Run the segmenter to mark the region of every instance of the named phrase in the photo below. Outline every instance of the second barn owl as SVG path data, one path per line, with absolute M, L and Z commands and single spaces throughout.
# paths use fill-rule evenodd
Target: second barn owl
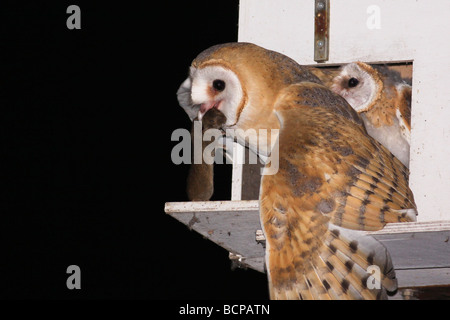
M 370 236 L 364 234 L 359 230 L 380 230 L 386 223 L 414 221 L 417 213 L 412 192 L 408 186 L 408 169 L 383 146 L 368 134 L 360 117 L 345 99 L 330 90 L 310 71 L 284 55 L 249 43 L 229 43 L 211 47 L 199 54 L 190 67 L 189 76 L 178 92 L 179 103 L 191 117 L 198 113 L 200 117 L 209 109 L 218 108 L 227 117 L 223 128 L 236 130 L 236 141 L 258 152 L 257 140 L 240 138 L 240 133 L 250 129 L 257 134 L 258 129 L 279 130 L 277 140 L 279 148 L 274 148 L 271 157 L 279 160 L 279 169 L 275 174 L 262 176 L 259 203 L 261 225 L 266 239 L 266 265 L 271 299 L 386 299 L 386 292 L 396 290 L 397 283 L 390 255 L 383 245 Z M 371 266 L 380 269 L 379 286 L 368 286 Z M 272 140 L 269 145 L 277 145 Z
M 410 138 L 411 122 L 411 86 L 403 80 L 398 72 L 390 70 L 384 66 L 371 66 L 362 62 L 357 62 L 344 65 L 333 79 L 331 83 L 331 89 L 346 99 L 353 108 L 359 113 L 363 120 L 369 134 L 376 139 L 391 151 L 405 166 L 409 167 Z

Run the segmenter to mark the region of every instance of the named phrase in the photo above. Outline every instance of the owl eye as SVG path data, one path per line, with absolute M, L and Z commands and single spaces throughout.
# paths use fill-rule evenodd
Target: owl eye
M 223 91 L 225 89 L 225 85 L 226 86 L 224 81 L 219 79 L 217 79 L 213 81 L 213 88 L 218 91 Z
M 353 78 L 350 78 L 348 82 L 348 86 L 352 88 L 357 86 L 359 84 L 359 80 L 355 78 L 351 77 Z

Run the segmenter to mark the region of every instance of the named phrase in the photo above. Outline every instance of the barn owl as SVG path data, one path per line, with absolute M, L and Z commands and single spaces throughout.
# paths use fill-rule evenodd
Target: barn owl
M 408 186 L 408 169 L 383 146 L 367 134 L 361 118 L 343 98 L 330 90 L 307 68 L 282 54 L 248 43 L 228 43 L 214 46 L 200 53 L 192 63 L 188 77 L 178 92 L 179 103 L 188 114 L 201 116 L 209 109 L 218 108 L 226 117 L 224 127 L 244 131 L 248 129 L 279 129 L 277 138 L 278 148 L 279 170 L 275 175 L 262 175 L 259 204 L 261 226 L 266 238 L 265 260 L 271 299 L 379 299 L 387 297 L 386 291 L 396 291 L 397 283 L 391 259 L 385 247 L 371 236 L 362 234 L 360 230 L 379 230 L 387 223 L 414 221 L 417 213 L 412 193 Z M 379 269 L 379 286 L 368 285 L 369 271 L 374 266 Z M 254 150 L 258 150 L 253 139 L 245 140 L 236 133 L 236 140 Z
M 349 103 L 361 116 L 369 134 L 376 139 L 391 151 L 405 166 L 409 167 L 409 161 L 411 118 L 411 86 L 403 80 L 398 72 L 390 70 L 386 67 L 382 66 L 371 66 L 365 63 L 359 62 L 343 65 L 338 75 L 333 78 L 331 85 L 331 89 L 346 99 Z
M 189 171 L 187 181 L 187 190 L 188 198 L 193 201 L 205 201 L 210 200 L 214 190 L 213 181 L 214 172 L 213 163 L 206 163 L 202 156 L 202 162 L 198 164 L 192 162 Z M 221 129 L 222 125 L 225 123 L 226 119 L 222 112 L 215 108 L 213 108 L 206 112 L 201 121 L 202 129 L 202 133 L 209 129 Z M 210 143 L 210 141 L 202 141 L 202 148 L 201 149 L 202 155 L 204 150 Z M 191 137 L 192 145 L 195 138 L 194 135 L 194 123 L 192 124 Z

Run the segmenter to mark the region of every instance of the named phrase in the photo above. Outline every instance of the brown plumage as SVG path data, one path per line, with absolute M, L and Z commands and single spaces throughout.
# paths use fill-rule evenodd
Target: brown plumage
M 271 282 L 270 292 L 273 299 L 306 299 L 315 298 L 326 299 L 385 298 L 386 290 L 395 290 L 396 286 L 392 264 L 385 248 L 370 237 L 343 229 L 364 230 L 379 230 L 387 223 L 411 221 L 415 220 L 415 210 L 404 210 L 415 208 L 413 197 L 408 185 L 408 170 L 380 144 L 369 138 L 360 120 L 346 102 L 320 85 L 305 83 L 288 87 L 275 107 L 276 113 L 282 124 L 279 139 L 280 166 L 277 175 L 263 176 L 260 199 L 261 219 L 264 223 L 268 253 L 268 270 Z M 369 290 L 365 282 L 369 276 L 366 271 L 369 266 L 377 263 L 381 267 L 383 290 Z
M 271 299 L 373 299 L 386 297 L 386 291 L 394 291 L 397 285 L 391 260 L 386 248 L 372 237 L 362 234 L 360 230 L 379 230 L 388 222 L 415 221 L 416 211 L 413 196 L 408 186 L 408 169 L 383 146 L 367 134 L 361 118 L 343 98 L 323 86 L 321 80 L 308 68 L 300 66 L 284 55 L 247 43 L 231 43 L 212 47 L 199 55 L 192 64 L 189 77 L 178 90 L 180 105 L 191 115 L 211 107 L 217 108 L 226 115 L 225 128 L 240 129 L 280 129 L 278 140 L 279 149 L 274 148 L 270 157 L 279 159 L 279 171 L 273 175 L 264 175 L 261 182 L 260 201 L 261 224 L 266 237 L 266 263 Z M 371 289 L 366 285 L 370 275 L 367 268 L 378 265 L 381 273 L 381 289 Z M 239 132 L 235 134 L 238 142 L 258 152 L 256 142 L 242 138 Z M 219 78 L 226 85 L 218 91 L 211 90 Z M 270 146 L 277 146 L 272 140 Z
M 322 84 L 329 88 L 333 85 L 333 80 L 340 74 L 340 70 L 338 69 L 329 69 L 313 67 L 309 67 L 309 71 L 313 74 L 318 78 L 319 78 Z
M 188 197 L 191 201 L 208 201 L 212 197 L 214 190 L 213 182 L 214 172 L 214 164 L 207 164 L 202 157 L 202 162 L 198 164 L 194 163 L 194 157 L 192 153 L 192 162 L 189 169 L 187 181 L 187 187 L 186 189 Z M 221 129 L 226 120 L 225 116 L 217 108 L 213 108 L 204 114 L 201 122 L 202 126 L 202 134 L 209 129 Z M 201 150 L 202 154 L 207 146 L 212 142 L 210 141 L 202 141 L 202 146 Z M 191 141 L 193 146 L 195 137 L 194 136 L 194 121 L 191 132 Z

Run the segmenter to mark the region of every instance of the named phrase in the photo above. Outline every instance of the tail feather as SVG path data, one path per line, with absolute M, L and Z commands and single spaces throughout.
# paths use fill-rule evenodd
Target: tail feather
M 386 290 L 393 293 L 397 288 L 397 280 L 395 277 L 395 272 L 391 258 L 385 246 L 374 238 L 366 235 L 359 231 L 342 228 L 332 225 L 329 228 L 335 239 L 329 244 L 336 247 L 342 252 L 343 256 L 337 255 L 343 259 L 349 259 L 351 265 L 353 265 L 352 272 L 359 269 L 361 278 L 365 274 L 361 280 L 365 280 L 364 286 L 368 287 L 367 280 L 372 274 L 370 270 L 376 270 L 374 266 L 379 268 L 380 272 L 380 278 L 382 293 Z M 376 273 L 374 277 L 379 276 Z M 360 268 L 355 268 L 356 265 Z
M 282 288 L 277 289 L 271 286 L 271 298 L 276 299 L 294 299 L 319 300 L 339 299 L 343 300 L 354 299 L 387 299 L 387 291 L 395 291 L 397 287 L 397 282 L 391 259 L 385 247 L 375 239 L 358 231 L 345 229 L 328 223 L 328 229 L 321 239 L 321 244 L 315 252 L 310 252 L 310 258 L 304 261 L 302 266 L 293 266 L 290 256 L 296 252 L 294 244 L 290 246 L 294 251 L 283 250 L 278 253 L 278 262 L 285 273 L 291 271 L 288 277 L 289 281 L 285 281 Z M 379 272 L 372 275 L 372 270 L 379 270 Z

